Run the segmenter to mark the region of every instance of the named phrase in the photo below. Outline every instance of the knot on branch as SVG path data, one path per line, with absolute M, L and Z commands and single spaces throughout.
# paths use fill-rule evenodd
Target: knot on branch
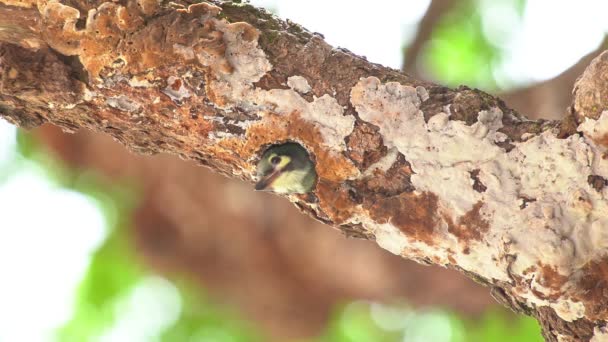
M 589 66 L 577 81 L 574 90 L 574 107 L 575 113 L 579 122 L 584 122 L 585 118 L 595 119 L 599 119 L 603 111 L 608 110 L 608 51 L 606 51 L 594 59 Z

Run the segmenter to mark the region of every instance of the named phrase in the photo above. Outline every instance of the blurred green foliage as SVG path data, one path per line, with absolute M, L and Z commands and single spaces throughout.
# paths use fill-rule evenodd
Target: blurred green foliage
M 504 57 L 504 51 L 499 42 L 494 41 L 487 33 L 487 28 L 493 28 L 507 33 L 511 27 L 496 27 L 507 23 L 498 20 L 485 10 L 491 6 L 500 6 L 511 9 L 513 13 L 521 18 L 523 14 L 526 2 L 525 0 L 465 0 L 457 3 L 453 10 L 445 14 L 433 31 L 431 40 L 428 44 L 422 56 L 426 68 L 431 73 L 433 78 L 449 86 L 453 87 L 463 84 L 480 88 L 487 91 L 495 90 L 499 87 L 496 81 L 495 72 Z
M 131 181 L 117 182 L 107 182 L 89 170 L 78 170 L 67 168 L 54 158 L 40 145 L 32 134 L 19 129 L 17 136 L 17 158 L 6 164 L 14 165 L 11 172 L 16 172 L 28 162 L 32 162 L 42 167 L 47 178 L 59 186 L 79 192 L 95 201 L 106 219 L 108 235 L 103 244 L 91 257 L 89 268 L 78 289 L 74 314 L 71 320 L 57 331 L 57 340 L 66 342 L 97 341 L 121 319 L 121 307 L 135 288 L 151 275 L 151 271 L 142 264 L 134 251 L 134 245 L 129 234 L 130 214 L 137 204 L 138 192 L 136 184 Z M 238 315 L 224 308 L 217 307 L 204 297 L 200 289 L 195 288 L 179 275 L 174 275 L 174 282 L 180 284 L 180 302 L 179 315 L 175 321 L 160 333 L 159 340 L 164 341 L 252 342 L 265 340 L 249 323 L 239 319 Z M 135 330 L 141 327 L 133 326 Z
M 356 302 L 348 304 L 344 304 L 338 307 L 334 314 L 327 327 L 327 332 L 316 341 L 322 342 L 331 342 L 335 341 L 348 342 L 354 342 L 373 341 L 384 342 L 399 341 L 402 333 L 393 331 L 387 331 L 378 326 L 372 317 L 369 304 L 364 302 Z
M 422 309 L 414 310 L 402 304 L 395 303 L 386 305 L 361 302 L 355 302 L 343 307 L 336 311 L 325 335 L 314 341 L 325 342 L 365 342 L 372 341 L 387 342 L 391 341 L 416 342 L 424 342 L 428 341 L 439 342 L 508 342 L 512 341 L 527 342 L 543 342 L 540 333 L 540 328 L 535 320 L 529 317 L 515 316 L 501 308 L 497 307 L 484 315 L 479 319 L 465 319 L 454 313 L 438 309 Z M 373 313 L 378 306 L 382 306 L 384 310 L 390 311 L 388 315 L 374 315 Z M 393 323 L 387 328 L 387 321 Z
M 541 336 L 540 328 L 536 320 L 525 316 L 514 316 L 503 310 L 496 309 L 488 312 L 477 321 L 469 321 L 468 325 L 472 327 L 467 333 L 468 338 L 464 341 L 480 342 L 485 341 L 545 341 Z

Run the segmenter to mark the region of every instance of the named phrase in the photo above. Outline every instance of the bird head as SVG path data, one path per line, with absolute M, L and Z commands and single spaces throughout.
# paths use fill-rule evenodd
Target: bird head
M 307 151 L 300 145 L 296 143 L 283 143 L 285 144 L 276 145 L 269 147 L 263 154 L 257 165 L 257 171 L 258 181 L 254 188 L 259 191 L 271 191 L 279 193 L 307 193 L 311 191 L 314 186 L 317 177 L 314 166 Z

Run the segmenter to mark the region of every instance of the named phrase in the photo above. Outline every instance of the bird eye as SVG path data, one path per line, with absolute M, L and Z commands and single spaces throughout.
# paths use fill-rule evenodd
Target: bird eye
M 276 166 L 277 165 L 281 162 L 281 157 L 277 156 L 275 156 L 271 158 L 270 161 L 271 164 Z

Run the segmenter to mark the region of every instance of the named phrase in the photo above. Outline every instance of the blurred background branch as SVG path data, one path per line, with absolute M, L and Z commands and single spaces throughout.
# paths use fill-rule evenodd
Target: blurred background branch
M 457 1 L 451 0 L 432 0 L 425 13 L 418 25 L 414 39 L 404 50 L 404 62 L 402 68 L 403 71 L 415 77 L 419 77 L 420 76 L 417 64 L 421 62 L 421 57 L 423 49 L 431 38 L 435 28 L 448 12 L 456 5 Z
M 547 119 L 561 119 L 566 113 L 566 108 L 570 105 L 572 97 L 571 95 L 576 79 L 581 76 L 585 69 L 593 59 L 608 48 L 608 35 L 595 50 L 582 57 L 577 63 L 553 78 L 524 87 L 505 91 L 499 94 L 500 98 L 504 100 L 510 108 L 512 108 L 532 119 L 542 118 Z

